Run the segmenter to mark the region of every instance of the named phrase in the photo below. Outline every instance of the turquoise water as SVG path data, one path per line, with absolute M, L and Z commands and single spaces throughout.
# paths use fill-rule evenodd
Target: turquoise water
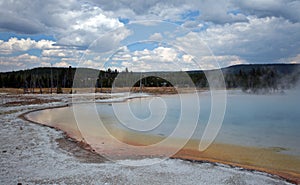
M 264 147 L 280 147 L 288 149 L 287 153 L 300 154 L 300 133 L 300 100 L 298 91 L 291 91 L 281 95 L 265 95 L 229 94 L 227 108 L 224 121 L 223 126 L 217 139 L 218 141 L 222 141 L 222 140 L 245 145 Z
M 244 146 L 265 147 L 276 147 L 285 148 L 282 152 L 296 155 L 300 155 L 300 100 L 298 91 L 289 91 L 284 94 L 262 95 L 245 94 L 239 91 L 228 91 L 226 109 L 223 123 L 215 141 L 223 143 L 236 144 Z M 209 92 L 204 93 L 198 93 L 197 96 L 189 94 L 177 95 L 172 95 L 156 97 L 138 98 L 117 104 L 121 111 L 116 112 L 115 104 L 97 104 L 97 110 L 102 121 L 106 124 L 114 124 L 118 127 L 138 133 L 160 135 L 167 137 L 176 129 L 177 124 L 185 124 L 187 128 L 194 121 L 195 115 L 198 119 L 197 126 L 192 136 L 193 139 L 200 139 L 207 124 L 211 109 L 211 97 Z M 184 130 L 174 137 L 186 138 L 187 135 Z M 194 110 L 198 105 L 195 97 L 199 100 L 200 112 Z M 183 102 L 187 105 L 192 105 L 182 109 Z M 132 116 L 128 116 L 127 108 L 131 112 Z M 136 126 L 140 126 L 138 130 L 135 130 Z M 183 115 L 182 111 L 186 111 Z M 143 130 L 141 128 L 148 128 Z

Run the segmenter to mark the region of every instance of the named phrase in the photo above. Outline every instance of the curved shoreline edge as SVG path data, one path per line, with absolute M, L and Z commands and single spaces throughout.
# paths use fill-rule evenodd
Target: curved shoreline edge
M 199 157 L 186 154 L 186 151 L 192 150 L 190 149 L 181 149 L 178 153 L 171 157 L 168 158 L 173 159 L 178 159 L 188 161 L 195 163 L 210 163 L 214 165 L 216 165 L 220 164 L 229 166 L 231 168 L 241 168 L 237 170 L 244 170 L 252 172 L 256 172 L 265 173 L 265 175 L 269 175 L 273 178 L 277 178 L 282 179 L 290 183 L 297 184 L 299 184 L 300 182 L 299 174 L 291 174 L 291 172 L 286 173 L 273 170 L 261 167 L 233 162 L 218 159 L 210 158 Z M 92 148 L 90 144 L 86 143 L 86 141 L 77 139 L 73 137 L 64 130 L 60 129 L 60 128 L 45 124 L 37 122 L 28 118 L 26 115 L 31 114 L 29 113 L 50 109 L 62 108 L 71 106 L 68 104 L 63 104 L 65 105 L 60 105 L 56 106 L 41 108 L 33 110 L 28 111 L 19 115 L 19 118 L 32 123 L 37 124 L 41 126 L 51 128 L 55 130 L 63 132 L 64 138 L 64 139 L 69 140 L 77 144 L 81 148 L 99 156 L 103 157 L 102 155 L 98 153 Z
M 70 106 L 67 103 L 66 105 L 62 105 L 50 107 L 37 109 L 35 110 L 31 110 L 27 112 L 21 114 L 17 117 L 19 118 L 26 121 L 36 124 L 43 127 L 47 127 L 53 129 L 57 131 L 61 131 L 63 133 L 64 139 L 68 140 L 75 143 L 80 147 L 83 149 L 88 151 L 94 154 L 96 154 L 102 157 L 101 155 L 96 152 L 95 151 L 90 145 L 83 140 L 79 140 L 70 136 L 67 132 L 57 127 L 52 126 L 40 123 L 32 120 L 25 116 L 33 112 L 36 112 L 44 110 L 51 109 L 62 108 Z

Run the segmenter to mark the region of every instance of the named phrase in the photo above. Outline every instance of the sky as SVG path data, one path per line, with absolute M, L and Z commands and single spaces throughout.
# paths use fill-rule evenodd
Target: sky
M 111 69 L 135 71 L 186 70 L 212 69 L 240 64 L 291 63 L 300 63 L 300 0 L 220 0 L 216 1 L 206 0 L 149 0 L 145 1 L 127 0 L 64 0 L 7 0 L 0 2 L 0 71 L 13 71 L 38 67 L 70 67 L 85 67 L 101 69 Z

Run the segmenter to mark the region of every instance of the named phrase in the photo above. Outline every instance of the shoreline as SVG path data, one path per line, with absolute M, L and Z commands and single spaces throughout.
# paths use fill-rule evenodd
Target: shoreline
M 24 88 L 0 88 L 0 93 L 15 94 L 43 94 L 47 95 L 56 94 L 66 94 L 64 95 L 70 94 L 79 95 L 83 93 L 105 93 L 103 94 L 118 93 L 124 92 L 139 93 L 141 88 L 137 87 L 121 87 L 123 88 L 117 87 L 119 88 L 62 88 L 62 89 L 61 93 L 56 93 L 56 88 L 53 88 L 52 94 L 49 89 L 50 88 L 42 88 L 42 90 L 39 89 L 41 88 L 36 88 L 33 90 L 29 92 L 24 92 Z M 142 87 L 142 91 L 143 93 L 147 93 L 155 95 L 164 94 L 168 95 L 169 94 L 188 93 L 196 91 L 207 91 L 210 89 L 208 88 L 178 87 L 179 88 L 173 87 Z
M 211 157 L 205 157 L 197 155 L 198 151 L 188 148 L 183 148 L 177 153 L 173 156 L 169 157 L 171 159 L 179 159 L 189 161 L 193 161 L 201 163 L 204 162 L 208 162 L 214 164 L 222 164 L 227 165 L 233 168 L 237 168 L 236 167 L 244 169 L 244 170 L 261 172 L 266 173 L 278 178 L 282 178 L 291 183 L 298 184 L 300 183 L 300 174 L 295 172 L 294 173 L 290 172 L 285 173 L 287 172 L 278 171 L 271 169 L 260 167 L 252 165 L 238 163 L 236 162 L 228 161 L 220 159 L 216 159 Z M 44 108 L 36 110 L 32 110 L 27 112 L 20 115 L 19 116 L 20 118 L 33 123 L 43 126 L 53 128 L 53 129 L 63 131 L 66 139 L 68 140 L 69 138 L 79 146 L 85 150 L 87 150 L 93 153 L 103 157 L 101 154 L 97 153 L 93 147 L 77 137 L 60 128 L 37 122 L 33 121 L 26 117 L 26 115 L 30 114 L 30 113 L 47 109 L 53 109 L 57 108 L 68 107 L 68 103 L 67 105 L 64 105 L 47 108 Z M 134 144 L 139 145 L 136 143 L 131 143 Z
M 202 157 L 194 155 L 194 153 L 198 153 L 198 151 L 187 150 L 183 149 L 172 157 L 170 158 L 179 159 L 183 159 L 195 161 L 207 161 L 213 163 L 218 163 L 226 165 L 228 165 L 234 168 L 236 167 L 244 169 L 250 171 L 254 171 L 266 173 L 281 178 L 285 179 L 288 182 L 295 184 L 299 184 L 300 182 L 300 177 L 299 173 L 293 172 L 286 172 L 278 171 L 274 169 L 270 169 L 262 167 L 234 162 L 225 160 L 217 159 L 206 157 Z
M 35 124 L 39 126 L 48 128 L 52 129 L 56 131 L 59 131 L 63 133 L 63 138 L 64 142 L 70 142 L 74 144 L 80 148 L 86 151 L 91 154 L 97 156 L 95 157 L 103 158 L 103 161 L 101 162 L 105 161 L 105 158 L 93 150 L 93 149 L 90 145 L 85 142 L 79 140 L 75 138 L 70 136 L 67 132 L 59 128 L 52 126 L 44 124 L 39 123 L 34 121 L 27 118 L 26 115 L 31 113 L 33 112 L 40 111 L 48 109 L 53 109 L 66 107 L 70 106 L 67 104 L 65 105 L 61 105 L 57 106 L 40 108 L 35 110 L 31 110 L 27 112 L 25 112 L 17 116 L 19 118 L 25 121 Z M 61 142 L 59 141 L 55 141 L 58 142 L 58 145 L 62 145 L 60 144 Z M 84 159 L 88 161 L 90 160 L 88 159 Z

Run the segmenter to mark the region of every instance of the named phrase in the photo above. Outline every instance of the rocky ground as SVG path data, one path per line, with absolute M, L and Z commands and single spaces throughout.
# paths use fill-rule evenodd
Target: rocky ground
M 1 155 L 0 162 L 0 184 L 107 184 L 290 184 L 283 180 L 263 173 L 255 172 L 250 172 L 242 169 L 208 163 L 194 163 L 180 160 L 170 159 L 156 165 L 140 167 L 123 166 L 107 160 L 100 156 L 92 153 L 81 148 L 75 143 L 65 137 L 64 133 L 47 127 L 28 122 L 18 117 L 23 113 L 37 109 L 64 105 L 68 103 L 72 95 L 14 95 L 0 94 L 0 151 Z M 131 163 L 142 163 L 144 160 L 132 160 Z M 146 160 L 153 160 L 154 163 L 156 159 L 143 159 Z

